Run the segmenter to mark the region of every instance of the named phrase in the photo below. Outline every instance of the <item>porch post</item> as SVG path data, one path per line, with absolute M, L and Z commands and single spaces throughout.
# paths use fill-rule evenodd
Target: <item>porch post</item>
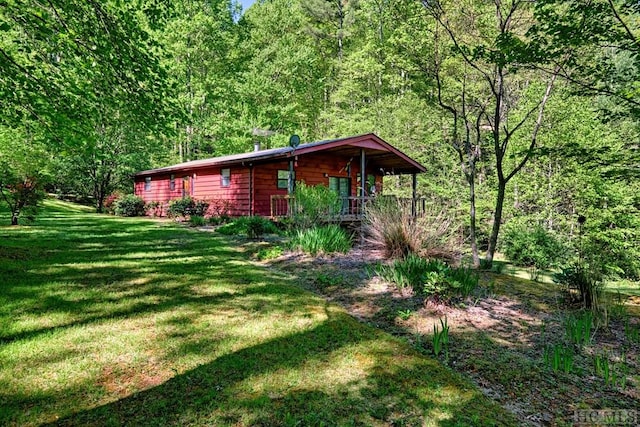
M 289 162 L 288 185 L 288 190 L 287 209 L 287 213 L 290 218 L 294 212 L 294 208 L 291 204 L 296 202 L 292 198 L 294 190 L 294 180 L 293 176 L 294 172 L 294 160 L 292 157 Z
M 289 165 L 288 184 L 288 195 L 290 196 L 293 194 L 294 190 L 294 180 L 293 176 L 294 172 L 294 161 L 293 159 L 289 161 Z
M 412 175 L 412 215 L 416 217 L 417 211 L 417 174 L 414 172 Z
M 251 162 L 249 165 L 249 216 L 254 216 L 254 174 L 253 165 Z
M 366 165 L 365 152 L 364 148 L 361 148 L 360 153 L 360 177 L 361 181 L 360 198 L 361 198 L 360 203 L 360 208 L 358 214 L 362 215 L 364 213 L 364 209 L 366 193 L 366 184 L 367 186 L 366 179 Z

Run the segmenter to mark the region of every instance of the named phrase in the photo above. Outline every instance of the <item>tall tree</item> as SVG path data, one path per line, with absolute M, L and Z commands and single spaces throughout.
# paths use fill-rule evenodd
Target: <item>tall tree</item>
M 44 139 L 37 124 L 26 121 L 19 127 L 12 128 L 0 125 L 0 202 L 6 204 L 11 214 L 11 225 L 18 225 L 21 216 L 34 217 L 37 209 L 38 203 L 44 196 L 44 185 L 50 180 L 50 167 L 51 159 L 44 143 Z
M 147 35 L 139 26 L 133 13 L 127 8 L 112 2 L 69 0 L 53 0 L 48 2 L 7 0 L 0 3 L 0 98 L 0 123 L 19 126 L 25 118 L 34 119 L 47 129 L 51 141 L 73 143 L 85 132 L 91 133 L 90 118 L 101 110 L 103 105 L 116 104 L 124 99 L 141 127 L 154 127 L 164 117 L 163 100 L 166 94 L 162 72 L 155 57 L 148 48 Z
M 445 136 L 457 154 L 469 188 L 470 238 L 475 265 L 480 263 L 476 239 L 476 194 L 477 166 L 487 150 L 492 157 L 492 168 L 496 178 L 496 197 L 493 205 L 492 224 L 485 260 L 490 266 L 496 249 L 501 224 L 507 184 L 529 160 L 537 145 L 538 135 L 542 127 L 545 108 L 556 82 L 557 70 L 544 80 L 544 76 L 531 70 L 532 65 L 547 61 L 540 53 L 537 42 L 530 40 L 527 36 L 533 22 L 533 11 L 530 2 L 515 0 L 496 0 L 490 4 L 482 1 L 469 0 L 462 2 L 436 2 L 422 1 L 423 13 L 412 3 L 406 4 L 406 8 L 415 14 L 416 29 L 404 36 L 406 55 L 427 81 L 427 96 L 435 101 L 450 117 L 451 123 Z M 420 40 L 417 47 L 410 45 L 410 40 Z
M 227 152 L 224 146 L 229 133 L 228 124 L 234 115 L 237 79 L 242 57 L 238 51 L 239 29 L 236 20 L 239 10 L 236 2 L 229 0 L 175 0 L 162 3 L 158 21 L 148 21 L 148 25 L 161 48 L 162 62 L 168 73 L 169 80 L 175 91 L 175 121 L 178 137 L 175 141 L 175 150 L 180 162 Z

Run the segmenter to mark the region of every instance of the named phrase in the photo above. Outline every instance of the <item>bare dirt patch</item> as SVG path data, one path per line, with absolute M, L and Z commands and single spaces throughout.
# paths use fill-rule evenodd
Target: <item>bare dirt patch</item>
M 450 344 L 447 356 L 440 355 L 440 361 L 471 379 L 487 395 L 515 414 L 523 425 L 573 425 L 574 411 L 584 409 L 640 409 L 640 375 L 638 355 L 640 340 L 635 340 L 629 330 L 640 327 L 639 319 L 632 316 L 615 318 L 606 326 L 598 327 L 588 345 L 580 346 L 567 341 L 566 318 L 576 311 L 566 307 L 562 289 L 556 285 L 538 283 L 503 275 L 482 273 L 479 287 L 473 296 L 453 306 L 430 302 L 412 292 L 400 292 L 394 286 L 380 280 L 374 273 L 375 263 L 385 262 L 382 253 L 360 247 L 345 255 L 315 258 L 291 253 L 270 262 L 271 267 L 287 271 L 299 277 L 303 286 L 343 306 L 356 318 L 407 340 L 426 354 L 432 354 L 431 339 L 434 327 L 446 316 L 450 329 Z M 554 369 L 553 362 L 544 358 L 545 348 L 552 358 L 555 347 L 571 352 L 571 367 Z M 606 358 L 617 378 L 607 380 L 601 372 L 597 373 L 594 363 L 597 356 Z M 628 313 L 637 313 L 637 307 L 629 307 Z

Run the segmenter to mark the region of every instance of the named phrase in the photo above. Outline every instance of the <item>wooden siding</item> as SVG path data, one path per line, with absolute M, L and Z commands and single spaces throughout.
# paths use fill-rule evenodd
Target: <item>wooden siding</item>
M 135 182 L 134 193 L 142 198 L 146 203 L 154 201 L 163 202 L 168 202 L 169 200 L 182 197 L 183 181 L 183 175 L 174 174 L 175 178 L 175 188 L 172 192 L 170 188 L 170 174 L 166 175 L 160 175 L 152 176 L 149 191 L 145 190 L 145 177 L 138 177 Z
M 277 170 L 289 170 L 288 159 L 271 163 L 254 165 L 252 172 L 248 166 L 230 167 L 231 181 L 228 187 L 221 187 L 221 167 L 203 168 L 187 172 L 175 172 L 175 190 L 170 191 L 170 174 L 152 175 L 150 191 L 145 191 L 145 176 L 136 176 L 135 187 L 135 194 L 141 196 L 146 203 L 156 201 L 165 204 L 169 201 L 183 196 L 183 176 L 189 176 L 190 194 L 194 199 L 208 201 L 211 205 L 210 214 L 223 203 L 228 204 L 230 215 L 248 215 L 252 212 L 257 215 L 270 216 L 271 195 L 287 195 L 287 189 L 277 189 Z M 300 157 L 294 161 L 294 169 L 296 173 L 295 181 L 302 181 L 309 185 L 329 185 L 329 177 L 338 177 L 351 178 L 351 196 L 359 196 L 357 175 L 360 171 L 360 157 L 340 157 L 326 153 L 317 152 Z M 376 174 L 376 186 L 381 190 L 382 176 Z M 252 186 L 254 195 L 253 201 L 249 194 Z M 375 174 L 375 171 L 368 170 L 368 174 Z M 253 177 L 253 183 L 249 182 Z
M 215 206 L 211 206 L 210 211 L 222 207 L 217 204 L 221 201 L 227 201 L 228 213 L 232 215 L 249 215 L 249 169 L 245 167 L 229 168 L 231 173 L 230 185 L 226 187 L 221 186 L 220 168 L 210 168 L 187 173 L 175 173 L 175 190 L 170 191 L 170 175 L 157 175 L 151 176 L 151 190 L 145 191 L 145 176 L 136 177 L 134 189 L 135 194 L 143 198 L 146 203 L 155 201 L 165 204 L 171 200 L 183 197 L 183 187 L 185 183 L 184 177 L 188 177 L 187 195 L 199 200 L 204 200 Z

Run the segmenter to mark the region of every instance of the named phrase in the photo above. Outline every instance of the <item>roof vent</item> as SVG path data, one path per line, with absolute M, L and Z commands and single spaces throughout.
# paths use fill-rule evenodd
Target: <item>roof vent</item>
M 261 143 L 259 141 L 255 141 L 257 142 L 254 142 L 254 152 L 260 151 L 261 149 Z

